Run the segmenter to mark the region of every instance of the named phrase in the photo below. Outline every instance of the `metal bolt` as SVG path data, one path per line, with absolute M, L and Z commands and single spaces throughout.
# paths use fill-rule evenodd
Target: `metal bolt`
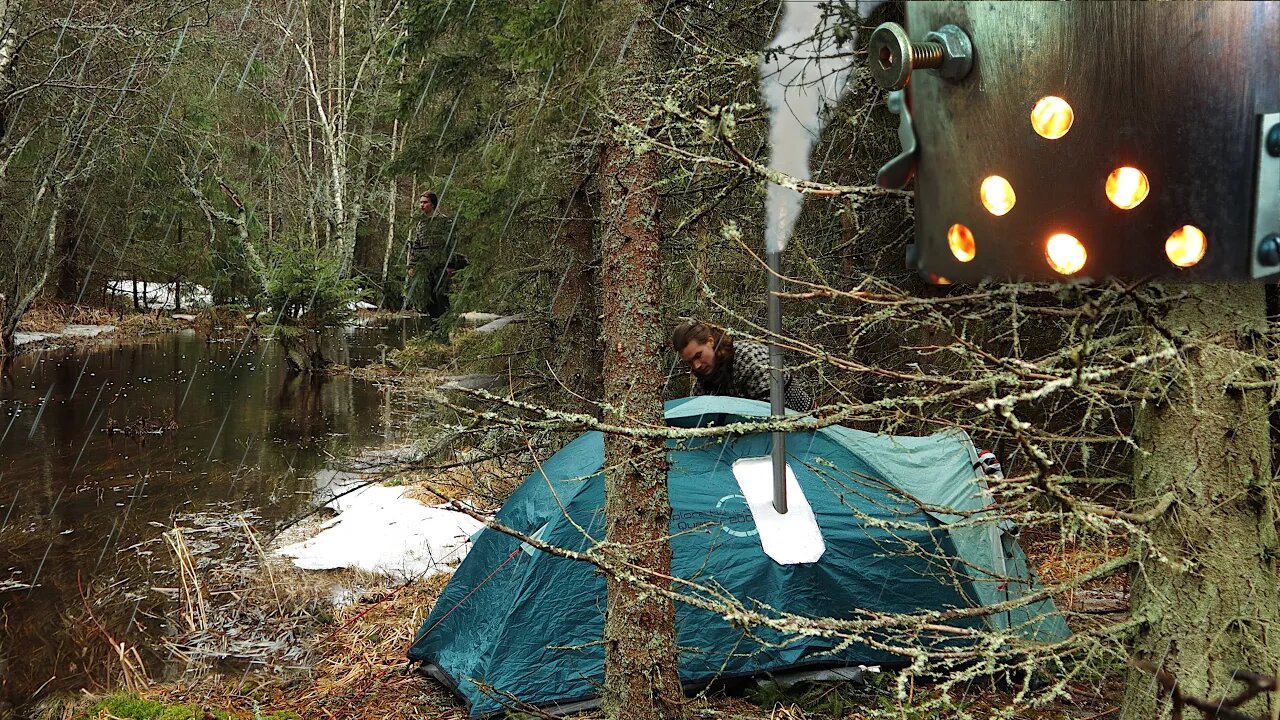
M 1265 145 L 1267 152 L 1274 157 L 1280 157 L 1280 123 L 1272 126 L 1266 134 Z
M 1257 251 L 1257 260 L 1260 265 L 1269 267 L 1280 266 L 1280 234 L 1273 233 L 1264 237 L 1259 243 Z
M 955 80 L 963 78 L 972 67 L 973 51 L 971 41 L 963 30 L 954 25 L 947 25 L 927 35 L 925 42 L 913 43 L 899 24 L 890 22 L 881 25 L 872 33 L 868 47 L 870 70 L 877 84 L 885 90 L 899 90 L 907 85 L 912 70 L 937 70 L 942 76 Z

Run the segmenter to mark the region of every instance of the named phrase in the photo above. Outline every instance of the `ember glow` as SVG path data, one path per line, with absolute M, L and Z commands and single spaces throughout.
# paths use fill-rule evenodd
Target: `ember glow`
M 970 229 L 961 224 L 954 224 L 947 230 L 948 244 L 953 255 L 961 262 L 971 262 L 976 255 L 976 245 L 974 237 Z
M 1050 266 L 1057 272 L 1066 275 L 1071 275 L 1082 269 L 1087 259 L 1087 253 L 1082 243 L 1072 235 L 1064 233 L 1059 233 L 1051 236 L 1046 243 L 1046 257 Z
M 1046 96 L 1037 101 L 1031 112 L 1030 118 L 1032 126 L 1039 135 L 1047 139 L 1057 139 L 1063 137 L 1070 129 L 1074 120 L 1074 113 L 1072 108 L 1066 100 L 1055 96 Z
M 980 197 L 983 205 L 990 213 L 996 216 L 1002 216 L 1008 213 L 1014 206 L 1016 202 L 1016 195 L 1010 183 L 1004 177 L 993 175 L 984 179 L 980 187 Z
M 1105 187 L 1108 199 L 1117 207 L 1126 210 L 1132 209 L 1138 205 L 1148 196 L 1150 189 L 1148 178 L 1141 170 L 1133 167 L 1120 167 L 1111 172 L 1107 179 Z
M 1165 251 L 1168 258 L 1174 265 L 1184 268 L 1194 266 L 1203 258 L 1207 248 L 1207 239 L 1204 233 L 1197 227 L 1190 225 L 1185 225 L 1171 233 L 1165 243 Z

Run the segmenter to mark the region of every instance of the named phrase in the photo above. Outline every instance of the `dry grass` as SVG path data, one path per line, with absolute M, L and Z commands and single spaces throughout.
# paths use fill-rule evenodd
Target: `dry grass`
M 170 704 L 212 709 L 208 717 L 401 718 L 412 720 L 464 720 L 466 709 L 446 688 L 415 672 L 408 665 L 404 654 L 450 577 L 442 574 L 401 586 L 369 575 L 348 572 L 324 573 L 300 571 L 280 559 L 272 558 L 239 580 L 233 603 L 242 608 L 275 608 L 268 613 L 275 624 L 293 623 L 289 630 L 306 654 L 296 662 L 253 664 L 248 671 L 209 668 L 187 673 L 182 680 L 139 690 L 140 697 Z M 831 720 L 835 718 L 897 717 L 913 720 L 924 718 L 912 705 L 933 693 L 927 686 L 915 687 L 915 700 L 897 701 L 886 689 L 845 687 L 834 691 L 851 699 L 842 712 L 831 714 L 829 698 L 808 692 L 769 699 L 713 696 L 690 699 L 690 716 L 712 720 Z M 1028 719 L 1107 717 L 1114 707 L 1115 689 L 1071 688 L 1071 697 L 1040 709 L 1021 712 L 1016 716 Z M 955 703 L 979 717 L 1013 702 L 1012 690 L 975 686 Z M 358 600 L 327 615 L 317 609 L 331 594 L 335 584 L 366 588 Z M 1072 562 L 1088 563 L 1089 553 L 1062 552 L 1049 573 Z M 206 580 L 213 596 L 228 597 L 224 579 Z M 576 716 L 582 720 L 597 720 L 604 715 L 596 712 Z M 91 717 L 69 713 L 62 718 Z
M 117 323 L 116 336 L 134 337 L 160 333 L 174 332 L 191 326 L 188 323 L 174 319 L 167 315 L 160 315 L 150 312 L 130 314 Z
M 122 685 L 143 700 L 210 709 L 209 717 L 374 718 L 465 718 L 465 713 L 448 691 L 408 669 L 405 651 L 449 578 L 441 575 L 410 583 L 395 583 L 384 577 L 356 571 L 302 571 L 283 558 L 267 554 L 246 518 L 205 515 L 184 517 L 181 526 L 162 535 L 173 560 L 173 578 L 158 575 L 156 581 L 183 587 L 172 612 L 177 635 L 164 640 L 172 655 L 186 668 L 177 681 L 149 684 L 133 682 Z M 97 697 L 84 699 L 47 717 L 96 718 Z M 356 599 L 335 610 L 333 601 L 340 593 Z
M 1049 586 L 1069 581 L 1125 554 L 1129 549 L 1123 539 L 1092 536 L 1086 539 L 1067 540 L 1056 533 L 1040 531 L 1021 534 L 1018 541 L 1044 585 Z M 1129 581 L 1126 572 L 1117 572 L 1104 577 L 1089 581 L 1066 591 L 1054 598 L 1059 609 L 1064 612 L 1069 625 L 1077 632 L 1092 629 L 1125 619 L 1129 610 Z
M 58 332 L 68 324 L 95 325 L 116 325 L 120 319 L 113 310 L 101 307 L 48 301 L 35 304 L 23 316 L 18 325 L 18 330 L 25 332 Z
M 357 309 L 355 316 L 358 321 L 371 324 L 379 322 L 384 322 L 401 319 L 417 317 L 417 313 L 388 310 L 380 309 Z
M 434 390 L 446 381 L 447 376 L 437 371 L 410 369 L 403 369 L 389 363 L 374 363 L 351 370 L 354 376 L 360 379 L 383 384 L 393 384 L 398 388 L 424 393 Z
M 24 315 L 18 326 L 19 331 L 57 333 L 68 325 L 111 325 L 117 328 L 110 336 L 115 339 L 176 331 L 191 326 L 187 323 L 172 318 L 166 313 L 149 312 L 119 311 L 107 307 L 71 304 L 50 301 L 36 304 Z M 59 337 L 59 343 L 74 342 L 93 342 L 99 338 Z
M 494 498 L 507 498 L 523 481 L 527 473 L 522 466 L 514 470 L 509 467 L 512 463 L 499 460 L 488 460 L 424 474 L 408 474 L 405 484 L 410 486 L 405 496 L 430 505 L 459 500 L 481 510 L 494 510 Z
M 195 312 L 196 318 L 194 325 L 196 331 L 203 336 L 217 338 L 242 338 L 251 331 L 244 309 L 231 306 L 215 306 Z
M 292 713 L 302 718 L 417 718 L 437 720 L 461 720 L 467 713 L 448 691 L 411 670 L 404 655 L 414 635 L 449 578 L 439 575 L 409 585 L 389 586 L 365 593 L 360 601 L 336 611 L 333 617 L 315 627 L 310 652 L 319 659 L 309 669 L 290 672 L 219 674 L 212 673 L 173 684 L 152 687 L 142 695 L 170 703 L 192 703 L 224 710 L 242 717 L 253 717 L 254 713 Z

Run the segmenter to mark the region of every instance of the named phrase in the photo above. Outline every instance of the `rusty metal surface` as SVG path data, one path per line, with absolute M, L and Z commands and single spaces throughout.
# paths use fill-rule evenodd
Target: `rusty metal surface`
M 1077 278 L 1166 276 L 1189 280 L 1226 277 L 1249 278 L 1253 273 L 1253 238 L 1279 230 L 1252 227 L 1260 114 L 1280 112 L 1280 2 L 1138 3 L 910 2 L 907 9 L 908 35 L 918 43 L 932 30 L 952 22 L 970 34 L 976 55 L 972 72 L 958 83 L 928 73 L 913 73 L 908 89 L 919 148 L 916 218 L 922 270 L 967 283 L 989 276 L 1061 279 L 1044 261 L 1044 240 L 1055 232 L 1069 232 L 1084 242 L 1090 257 Z M 1134 210 L 1119 210 L 1108 201 L 1103 187 L 1108 173 L 1123 164 L 1140 168 L 1150 179 L 1151 195 Z M 1048 141 L 1035 133 L 1028 118 L 1033 104 L 1046 94 L 1066 98 L 1075 110 L 1075 124 L 1063 138 Z M 1164 255 L 1164 240 L 1184 223 L 1199 226 L 1210 239 L 1205 259 L 1189 270 L 1176 269 Z M 1001 218 L 982 209 L 977 187 L 991 173 L 1007 177 L 1017 194 L 1017 205 Z M 971 263 L 956 262 L 947 248 L 946 229 L 956 221 L 969 226 L 977 240 L 977 257 Z

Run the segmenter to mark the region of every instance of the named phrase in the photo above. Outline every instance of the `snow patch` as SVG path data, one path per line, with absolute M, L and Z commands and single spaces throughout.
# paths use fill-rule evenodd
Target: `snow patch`
M 485 334 L 494 332 L 509 324 L 524 321 L 524 314 L 518 314 L 516 315 L 501 317 L 476 328 L 475 332 Z
M 327 504 L 341 514 L 322 525 L 323 530 L 311 539 L 283 547 L 274 552 L 292 559 L 299 568 L 314 570 L 353 568 L 405 578 L 423 576 L 451 570 L 453 565 L 464 558 L 470 546 L 470 537 L 484 527 L 482 523 L 463 513 L 440 506 L 428 506 L 404 496 L 406 489 L 373 484 L 338 498 Z
M 458 318 L 464 322 L 471 325 L 483 325 L 499 319 L 501 316 L 494 313 L 470 311 L 472 312 L 464 312 L 459 314 Z
M 14 332 L 13 339 L 15 346 L 20 346 L 58 337 L 58 334 L 45 332 Z
M 59 336 L 68 337 L 96 337 L 102 334 L 112 332 L 116 330 L 116 326 L 112 325 L 92 325 L 72 324 L 64 327 Z
M 136 291 L 140 304 L 146 309 L 177 309 L 176 284 L 155 282 L 124 280 L 112 280 L 107 282 L 107 292 L 114 295 L 133 297 Z M 210 306 L 213 300 L 211 292 L 202 286 L 184 283 L 181 287 L 181 298 L 184 305 L 189 307 Z
M 82 325 L 73 324 L 64 326 L 59 332 L 14 332 L 14 346 L 21 346 L 61 338 L 92 338 L 103 334 L 112 332 L 116 330 L 116 326 L 110 325 Z

